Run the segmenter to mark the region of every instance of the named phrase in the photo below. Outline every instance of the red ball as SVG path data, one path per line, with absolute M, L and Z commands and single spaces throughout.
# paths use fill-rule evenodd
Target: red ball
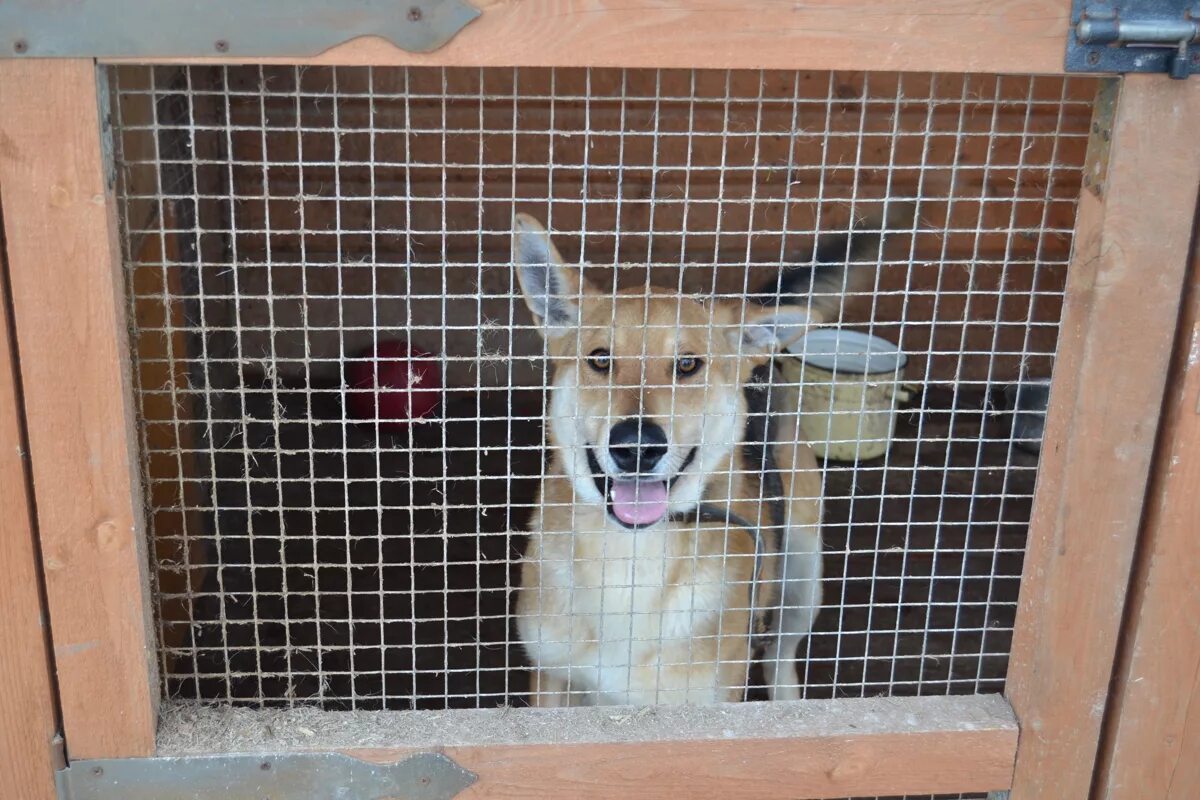
M 364 421 L 373 422 L 377 420 L 382 431 L 403 431 L 412 420 L 427 416 L 437 407 L 441 399 L 442 378 L 439 360 L 432 354 L 413 347 L 401 340 L 385 340 L 378 343 L 377 347 L 364 349 L 347 366 L 347 408 L 353 416 Z

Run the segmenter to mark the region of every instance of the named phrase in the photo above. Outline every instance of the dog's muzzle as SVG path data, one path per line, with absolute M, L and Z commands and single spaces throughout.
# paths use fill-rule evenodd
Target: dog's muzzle
M 588 464 L 598 490 L 604 498 L 609 515 L 628 528 L 641 528 L 655 524 L 667 516 L 669 490 L 691 463 L 696 453 L 696 448 L 692 449 L 673 476 L 666 478 L 654 472 L 668 452 L 668 443 L 665 431 L 659 425 L 640 418 L 631 418 L 614 425 L 609 434 L 608 453 L 613 464 L 620 471 L 620 475 L 610 475 L 604 470 L 590 445 L 586 449 Z

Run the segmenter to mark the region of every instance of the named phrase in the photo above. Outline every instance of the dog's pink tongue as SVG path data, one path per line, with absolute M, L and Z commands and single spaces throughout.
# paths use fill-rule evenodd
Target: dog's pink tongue
M 665 481 L 648 481 L 612 480 L 612 504 L 613 512 L 618 519 L 628 525 L 646 525 L 655 523 L 664 517 L 667 511 L 667 485 Z

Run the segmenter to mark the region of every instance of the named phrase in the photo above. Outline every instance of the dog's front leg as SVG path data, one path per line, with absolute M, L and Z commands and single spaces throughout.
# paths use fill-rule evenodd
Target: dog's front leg
M 800 685 L 796 666 L 797 650 L 804 638 L 810 633 L 821 602 L 822 552 L 819 526 L 790 526 L 786 532 L 784 546 L 785 556 L 782 601 L 773 637 L 765 652 L 763 665 L 770 698 L 774 700 L 800 699 Z
M 547 671 L 534 668 L 531 673 L 531 680 L 530 703 L 533 707 L 546 708 L 566 707 L 570 705 L 569 698 L 569 682 L 554 675 Z

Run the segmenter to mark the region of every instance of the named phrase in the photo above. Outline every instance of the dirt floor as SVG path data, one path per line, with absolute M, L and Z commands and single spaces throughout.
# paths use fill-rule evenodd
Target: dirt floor
M 215 502 L 203 521 L 213 537 L 205 542 L 210 569 L 179 648 L 168 657 L 168 696 L 271 705 L 305 701 L 336 709 L 472 707 L 524 702 L 527 679 L 507 614 L 515 568 L 510 563 L 525 544 L 521 531 L 529 514 L 543 460 L 540 391 L 452 392 L 439 419 L 396 436 L 344 421 L 340 391 L 317 388 L 239 392 L 235 404 L 245 422 L 211 459 Z M 924 407 L 904 414 L 889 456 L 851 467 L 826 466 L 825 601 L 815 631 L 800 653 L 800 673 L 809 697 L 999 691 L 1003 685 L 1037 457 L 1009 447 L 1006 416 L 983 412 L 991 399 L 930 388 L 918 402 Z

